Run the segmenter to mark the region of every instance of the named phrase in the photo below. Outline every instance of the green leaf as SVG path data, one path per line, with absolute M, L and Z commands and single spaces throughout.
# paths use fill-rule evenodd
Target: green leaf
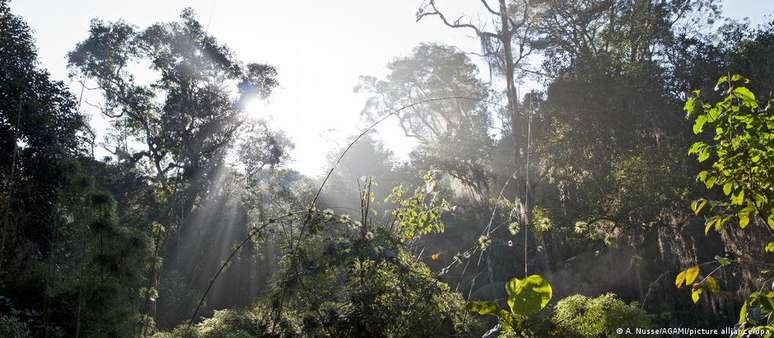
M 687 118 L 694 112 L 695 108 L 695 97 L 691 97 L 687 99 L 685 104 L 683 108 L 686 113 L 686 118 Z
M 743 305 L 740 311 L 739 318 L 739 324 L 743 324 L 746 323 L 747 319 L 747 313 L 749 305 L 749 297 L 743 304 Z
M 510 308 L 513 313 L 527 317 L 533 315 L 543 309 L 548 303 L 552 297 L 552 289 L 549 283 L 539 275 L 532 275 L 522 280 L 515 278 L 511 279 L 506 285 L 506 290 L 508 294 L 507 301 Z
M 698 276 L 700 271 L 700 269 L 698 265 L 690 268 L 686 270 L 685 281 L 686 285 L 692 284 Z
M 768 217 L 767 218 L 767 225 L 768 225 L 770 229 L 774 230 L 774 213 L 770 213 Z
M 725 257 L 715 256 L 716 261 L 718 262 L 721 267 L 723 267 L 731 264 L 731 260 L 730 259 Z
M 697 141 L 692 144 L 688 151 L 688 154 L 698 154 L 700 150 L 706 147 L 706 144 L 700 141 Z
M 716 84 L 716 89 L 720 87 L 723 84 L 727 82 L 728 82 L 728 76 L 724 76 L 726 75 L 722 76 L 721 76 Z
M 500 319 L 500 323 L 502 327 L 502 331 L 507 333 L 508 332 L 514 332 L 515 327 L 518 325 L 516 320 L 513 315 L 505 310 L 500 310 L 498 316 Z
M 676 275 L 675 284 L 677 288 L 681 288 L 683 285 L 685 281 L 685 277 L 686 273 L 685 271 L 682 271 Z
M 734 195 L 732 195 L 731 201 L 732 205 L 742 205 L 744 201 L 744 190 L 740 190 L 738 194 Z
M 710 229 L 714 228 L 717 231 L 719 231 L 722 222 L 721 217 L 716 215 L 708 219 L 707 220 L 705 224 L 705 236 L 708 235 Z
M 725 195 L 729 195 L 731 192 L 731 188 L 732 190 L 733 184 L 730 182 L 726 183 L 725 183 L 723 187 L 723 191 Z
M 487 301 L 471 301 L 465 306 L 469 310 L 477 313 L 480 315 L 489 315 L 495 313 L 497 310 L 497 306 L 493 302 Z
M 758 298 L 760 305 L 765 308 L 768 312 L 774 312 L 774 292 L 769 292 L 765 294 Z
M 693 129 L 694 134 L 699 134 L 703 131 L 703 127 L 704 125 L 707 121 L 707 116 L 704 114 L 700 115 L 698 115 L 696 121 L 694 122 Z
M 739 220 L 739 224 L 740 228 L 745 229 L 749 223 L 750 220 L 749 215 L 750 214 L 744 213 L 740 213 L 738 214 Z
M 715 294 L 719 293 L 720 289 L 719 283 L 717 281 L 714 277 L 710 276 L 709 276 L 705 279 L 704 283 L 707 287 L 707 288 L 711 293 Z
M 757 102 L 755 96 L 750 90 L 745 87 L 736 87 L 732 92 L 732 94 L 741 99 L 746 103 L 750 104 L 754 104 L 754 106 L 757 106 Z
M 696 200 L 691 203 L 691 208 L 695 215 L 698 215 L 703 207 L 707 204 L 707 200 L 702 198 Z
M 707 118 L 706 122 L 711 123 L 715 122 L 721 114 L 721 110 L 717 107 L 716 107 L 709 109 L 705 112 L 707 112 Z
M 770 253 L 774 252 L 774 241 L 772 241 L 768 243 L 765 248 L 765 252 Z
M 709 158 L 710 154 L 710 153 L 707 147 L 705 147 L 700 150 L 698 154 L 698 161 L 701 162 L 702 162 Z M 715 176 L 711 177 L 709 178 L 711 179 L 715 178 L 713 177 Z
M 692 288 L 691 295 L 692 301 L 697 304 L 703 291 L 703 287 L 699 286 L 697 287 Z

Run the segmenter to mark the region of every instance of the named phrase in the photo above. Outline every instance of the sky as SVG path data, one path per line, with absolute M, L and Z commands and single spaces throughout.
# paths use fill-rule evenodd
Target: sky
M 88 36 L 89 21 L 94 18 L 112 21 L 120 19 L 142 28 L 154 23 L 176 20 L 184 7 L 191 7 L 210 33 L 233 50 L 241 61 L 271 64 L 278 69 L 280 86 L 267 101 L 251 105 L 248 111 L 249 116 L 268 120 L 271 127 L 284 131 L 295 144 L 291 166 L 307 175 L 319 175 L 325 171 L 327 154 L 346 145 L 349 138 L 361 131 L 367 125 L 359 116 L 367 97 L 352 91 L 361 75 L 385 76 L 387 63 L 396 57 L 407 56 L 420 42 L 437 42 L 453 45 L 467 52 L 478 52 L 478 40 L 468 30 L 450 29 L 433 17 L 417 22 L 415 14 L 422 0 L 307 0 L 285 1 L 253 0 L 145 0 L 119 1 L 90 0 L 11 0 L 11 7 L 14 13 L 23 17 L 34 31 L 41 65 L 51 73 L 53 78 L 69 83 L 74 93 L 79 93 L 81 86 L 67 79 L 66 53 Z M 737 19 L 748 17 L 753 25 L 767 21 L 763 14 L 774 13 L 774 0 L 723 0 L 724 15 Z M 402 134 L 395 121 L 388 120 L 377 131 L 381 140 L 403 160 L 415 143 Z M 437 0 L 438 7 L 449 12 L 451 18 L 465 14 L 478 21 L 480 2 L 475 0 Z M 104 121 L 94 116 L 91 121 L 98 131 L 104 130 Z M 483 76 L 488 74 L 483 62 L 478 61 Z M 99 116 L 96 112 L 84 108 L 84 113 Z

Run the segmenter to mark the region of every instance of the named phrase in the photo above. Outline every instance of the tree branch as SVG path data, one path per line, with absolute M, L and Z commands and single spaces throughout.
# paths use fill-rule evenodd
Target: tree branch
M 487 10 L 488 11 L 492 14 L 498 16 L 499 16 L 502 14 L 492 9 L 488 4 L 486 0 L 481 0 L 482 3 Z
M 435 5 L 435 0 L 430 0 L 428 4 L 433 10 L 430 12 L 425 12 L 423 7 L 417 14 L 417 21 L 419 21 L 423 18 L 427 16 L 438 16 L 442 21 L 446 25 L 452 28 L 465 28 L 473 30 L 477 36 L 482 37 L 492 38 L 496 38 L 499 36 L 497 34 L 481 30 L 477 27 L 469 23 L 460 23 L 461 18 L 456 19 L 454 22 L 449 21 L 445 15 L 439 11 Z

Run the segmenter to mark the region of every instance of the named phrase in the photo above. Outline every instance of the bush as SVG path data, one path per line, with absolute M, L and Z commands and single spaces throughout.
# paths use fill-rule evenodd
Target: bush
M 462 336 L 481 332 L 476 318 L 465 310 L 465 302 L 461 295 L 451 291 L 447 285 L 439 281 L 425 264 L 417 261 L 405 250 L 397 234 L 385 228 L 372 225 L 366 228 L 358 222 L 351 222 L 344 218 L 344 222 L 325 224 L 326 231 L 310 236 L 295 254 L 302 272 L 295 272 L 287 263 L 280 273 L 286 279 L 279 279 L 277 289 L 286 290 L 287 306 L 301 315 L 305 333 L 313 335 L 350 336 Z
M 567 297 L 557 302 L 552 319 L 556 336 L 569 337 L 616 336 L 615 329 L 620 328 L 651 328 L 651 318 L 644 310 L 640 309 L 636 302 L 628 304 L 618 298 L 611 292 L 592 299 L 582 295 L 575 295 Z
M 13 338 L 27 338 L 32 336 L 29 326 L 24 322 L 18 318 L 14 316 L 2 315 L 4 316 L 0 316 L 0 337 Z
M 300 322 L 296 320 L 289 320 L 286 316 L 275 327 L 273 324 L 271 310 L 261 304 L 249 309 L 215 311 L 213 316 L 197 324 L 183 323 L 170 332 L 163 332 L 155 334 L 152 338 L 244 338 L 263 337 L 296 336 L 300 335 Z

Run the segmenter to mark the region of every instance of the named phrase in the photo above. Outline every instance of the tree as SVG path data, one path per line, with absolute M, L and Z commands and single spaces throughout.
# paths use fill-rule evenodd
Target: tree
M 487 31 L 483 27 L 468 23 L 462 22 L 462 17 L 455 20 L 449 20 L 445 14 L 438 9 L 435 0 L 427 0 L 419 9 L 417 13 L 417 21 L 425 17 L 436 16 L 448 27 L 472 30 L 481 41 L 483 54 L 492 68 L 505 77 L 507 108 L 510 123 L 512 143 L 514 154 L 514 165 L 522 162 L 522 158 L 526 155 L 527 117 L 518 107 L 518 95 L 515 82 L 517 75 L 516 70 L 522 68 L 527 58 L 533 51 L 531 41 L 534 30 L 534 24 L 533 17 L 537 8 L 528 1 L 515 1 L 499 0 L 496 7 L 491 6 L 486 0 L 481 1 L 487 15 L 491 15 L 496 28 L 495 32 Z
M 68 197 L 75 195 L 66 191 L 72 162 L 82 153 L 78 136 L 83 124 L 82 116 L 76 110 L 76 102 L 63 83 L 51 80 L 47 72 L 39 68 L 31 30 L 21 18 L 12 14 L 7 0 L 0 2 L 0 159 L 0 218 L 0 282 L 5 296 L 4 313 L 11 315 L 2 319 L 26 326 L 36 335 L 47 335 L 59 332 L 57 317 L 52 315 L 61 304 L 53 300 L 50 287 L 57 276 L 53 260 L 66 234 L 66 219 L 69 210 Z M 27 318 L 14 316 L 19 313 L 31 314 Z
M 367 188 L 376 196 L 376 203 L 370 206 L 373 211 L 383 216 L 387 208 L 387 204 L 378 203 L 390 194 L 392 188 L 409 180 L 415 179 L 409 172 L 405 166 L 399 163 L 394 157 L 393 153 L 374 137 L 367 134 L 351 147 L 336 168 L 326 186 L 320 202 L 320 208 L 330 208 L 339 214 L 354 214 L 357 210 L 350 207 L 359 204 L 363 190 Z M 338 156 L 344 149 L 338 149 L 329 154 L 327 167 L 334 166 Z
M 487 0 L 481 1 L 487 15 L 491 16 L 495 26 L 495 32 L 487 31 L 483 26 L 470 23 L 463 23 L 461 18 L 451 21 L 438 9 L 434 0 L 427 0 L 417 11 L 417 20 L 430 16 L 438 16 L 447 27 L 472 30 L 480 40 L 484 57 L 489 62 L 490 70 L 494 70 L 505 77 L 506 113 L 510 129 L 511 149 L 513 157 L 509 167 L 517 168 L 503 182 L 516 181 L 514 186 L 524 186 L 523 194 L 519 200 L 522 212 L 517 216 L 521 224 L 531 225 L 530 217 L 532 210 L 530 204 L 530 184 L 529 173 L 531 169 L 530 159 L 531 119 L 531 112 L 523 108 L 519 110 L 518 93 L 516 87 L 517 69 L 526 70 L 525 63 L 534 50 L 533 45 L 536 13 L 543 9 L 538 6 L 534 6 L 529 0 L 517 1 L 498 0 L 497 8 L 490 6 Z M 528 232 L 525 225 L 523 246 L 524 250 L 524 277 L 528 276 Z M 486 237 L 490 235 L 487 229 Z
M 578 2 L 559 0 L 540 0 L 543 10 L 538 15 L 536 46 L 545 53 L 547 57 L 544 67 L 545 72 L 551 75 L 556 75 L 564 69 L 589 66 L 591 61 L 608 61 L 619 67 L 626 65 L 654 61 L 661 59 L 667 48 L 652 48 L 656 46 L 666 47 L 673 43 L 675 31 L 695 32 L 703 25 L 702 19 L 712 22 L 718 17 L 719 5 L 716 0 L 638 1 L 598 0 Z
M 47 72 L 36 67 L 37 56 L 29 27 L 18 17 L 10 13 L 7 1 L 0 1 L 0 8 L 0 57 L 0 100 L 0 151 L 3 165 L 0 169 L 0 184 L 2 188 L 2 229 L 0 251 L 0 267 L 5 271 L 8 251 L 19 247 L 16 236 L 32 240 L 37 249 L 47 254 L 51 218 L 57 215 L 56 204 L 63 187 L 66 160 L 81 154 L 78 134 L 83 126 L 83 119 L 76 109 L 76 102 L 63 83 L 50 80 Z
M 545 252 L 554 252 L 552 262 L 562 261 L 599 248 L 614 247 L 631 255 L 630 266 L 634 269 L 633 292 L 642 301 L 648 296 L 643 281 L 662 270 L 659 264 L 650 265 L 640 257 L 651 250 L 665 251 L 664 246 L 654 246 L 646 239 L 655 237 L 662 243 L 669 243 L 678 260 L 687 261 L 694 258 L 690 236 L 684 231 L 690 217 L 674 202 L 691 193 L 690 164 L 678 152 L 689 139 L 678 113 L 681 103 L 675 88 L 665 83 L 667 79 L 693 80 L 675 71 L 683 63 L 671 64 L 668 55 L 679 52 L 675 37 L 688 25 L 702 26 L 697 17 L 716 13 L 715 3 L 702 1 L 540 1 L 541 11 L 537 13 L 535 48 L 546 56 L 541 70 L 549 80 L 543 97 L 537 100 L 537 120 L 533 127 L 535 151 L 539 160 L 540 177 L 533 200 L 548 211 L 557 227 L 545 242 Z M 585 264 L 578 263 L 578 274 L 585 274 Z M 560 239 L 570 239 L 571 245 L 561 244 Z
M 171 250 L 168 255 L 175 259 L 176 251 L 166 247 L 168 238 L 176 245 L 184 234 L 187 216 L 216 175 L 229 144 L 233 140 L 242 118 L 242 106 L 252 97 L 266 97 L 276 85 L 276 71 L 271 66 L 258 64 L 241 64 L 227 47 L 219 44 L 215 38 L 207 34 L 190 9 L 182 12 L 180 22 L 155 24 L 141 31 L 123 22 L 107 23 L 97 20 L 92 21 L 89 38 L 78 44 L 69 55 L 69 65 L 73 75 L 93 80 L 102 94 L 105 103 L 98 108 L 110 119 L 113 127 L 123 139 L 112 144 L 120 161 L 130 162 L 147 175 L 147 181 L 156 189 L 157 209 L 154 219 L 159 224 L 153 232 L 157 263 L 151 265 L 147 298 L 148 314 L 155 318 L 155 290 L 158 286 L 160 259 L 166 249 Z M 148 83 L 142 83 L 140 75 L 133 73 L 132 64 L 146 61 L 155 77 Z
M 2 187 L 2 245 L 0 249 L 0 267 L 4 296 L 3 312 L 11 315 L 3 319 L 23 323 L 34 336 L 105 336 L 127 337 L 136 335 L 134 324 L 140 315 L 139 293 L 143 280 L 141 273 L 150 245 L 143 231 L 118 215 L 116 201 L 101 181 L 95 182 L 95 174 L 104 167 L 86 156 L 85 139 L 86 128 L 75 99 L 61 82 L 52 81 L 47 73 L 37 67 L 36 54 L 29 28 L 21 19 L 11 14 L 6 1 L 0 1 L 0 111 L 0 151 L 4 157 L 0 175 Z
M 422 170 L 443 170 L 470 187 L 479 194 L 486 192 L 490 174 L 486 167 L 486 161 L 492 149 L 492 141 L 489 134 L 492 123 L 488 100 L 491 96 L 488 88 L 478 77 L 478 69 L 464 53 L 453 47 L 434 44 L 419 44 L 410 56 L 396 59 L 388 64 L 389 74 L 383 79 L 363 75 L 356 90 L 372 94 L 362 113 L 370 120 L 376 120 L 383 115 L 405 107 L 398 116 L 401 127 L 406 135 L 420 141 L 420 147 L 414 153 L 415 164 Z
M 238 140 L 231 150 L 234 154 L 218 173 L 216 180 L 198 204 L 187 225 L 189 231 L 181 240 L 179 259 L 170 263 L 160 290 L 160 296 L 169 299 L 159 304 L 159 326 L 163 328 L 172 327 L 189 318 L 196 307 L 204 291 L 209 289 L 208 295 L 197 314 L 204 316 L 219 308 L 250 306 L 269 286 L 272 274 L 277 268 L 277 255 L 283 229 L 279 226 L 271 226 L 260 232 L 253 232 L 255 226 L 288 211 L 301 209 L 311 189 L 304 177 L 287 167 L 291 143 L 282 132 L 271 130 L 264 121 L 247 120 L 240 128 Z M 223 249 L 237 246 L 247 236 L 249 240 L 233 258 L 214 284 L 210 285 L 211 277 L 229 256 L 229 252 Z

